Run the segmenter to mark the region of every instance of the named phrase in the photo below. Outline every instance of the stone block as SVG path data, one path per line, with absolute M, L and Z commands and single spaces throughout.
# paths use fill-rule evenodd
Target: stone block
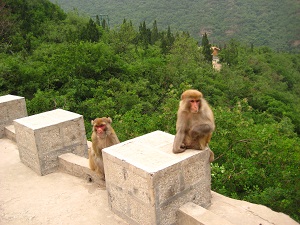
M 232 223 L 218 215 L 206 209 L 191 202 L 189 202 L 184 205 L 180 207 L 177 214 L 178 216 L 177 225 L 233 225 Z
M 6 126 L 4 130 L 6 131 L 4 132 L 6 137 L 7 138 L 15 142 L 16 142 L 15 131 L 14 125 L 10 125 Z
M 193 202 L 204 207 L 210 206 L 211 202 L 211 174 L 208 149 L 202 151 L 192 150 L 187 150 L 183 153 L 178 154 L 174 154 L 172 150 L 174 135 L 169 134 L 161 131 L 156 131 L 121 143 L 104 149 L 103 153 L 106 182 L 106 188 L 108 192 L 109 205 L 113 212 L 114 212 L 126 220 L 132 225 L 137 224 L 148 225 L 146 224 L 167 225 L 176 224 L 176 211 L 183 205 L 188 202 Z
M 101 180 L 99 175 L 95 172 L 90 169 L 88 159 L 85 158 L 74 154 L 72 153 L 66 153 L 59 156 L 58 155 L 59 161 L 59 167 L 61 171 L 77 177 L 82 178 L 89 182 L 94 182 L 102 186 L 103 187 L 105 187 L 105 181 Z
M 65 153 L 73 153 L 87 158 L 87 143 L 85 130 L 83 116 L 78 114 L 60 109 L 54 110 L 19 119 L 14 120 L 15 131 L 18 148 L 21 161 L 40 175 L 45 175 L 54 172 L 58 167 L 58 156 Z
M 13 95 L 7 95 L 3 96 L 0 96 L 0 138 L 4 137 L 5 131 L 5 127 L 12 124 L 13 120 L 28 116 L 27 115 L 27 112 L 25 99 L 26 98 Z

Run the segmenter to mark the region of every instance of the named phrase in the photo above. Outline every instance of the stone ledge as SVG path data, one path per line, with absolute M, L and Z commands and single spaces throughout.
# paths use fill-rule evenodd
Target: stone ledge
M 179 208 L 177 215 L 177 225 L 233 225 L 232 223 L 217 215 L 202 207 L 195 204 L 191 202 L 186 203 L 186 204 Z
M 212 198 L 212 205 L 207 209 L 211 212 L 225 219 L 233 224 L 238 225 L 260 225 L 258 224 L 267 225 L 300 225 L 300 224 L 295 221 L 287 215 L 279 212 L 274 211 L 271 209 L 265 206 L 244 201 L 230 198 L 222 195 L 211 190 Z
M 82 178 L 88 181 L 89 182 L 94 182 L 104 187 L 105 187 L 105 181 L 101 180 L 96 172 L 90 170 L 89 165 L 88 159 L 85 158 L 74 154 L 72 153 L 66 153 L 59 156 L 58 157 L 59 164 L 59 168 L 61 171 L 77 177 Z
M 16 138 L 15 129 L 14 125 L 8 125 L 10 126 L 6 126 L 4 129 L 5 137 L 15 142 L 16 142 Z

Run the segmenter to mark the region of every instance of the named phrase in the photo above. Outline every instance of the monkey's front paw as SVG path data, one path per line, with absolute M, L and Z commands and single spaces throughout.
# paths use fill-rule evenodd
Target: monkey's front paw
M 183 142 L 180 146 L 180 149 L 182 149 L 186 150 L 187 148 L 187 147 Z
M 185 148 L 181 148 L 177 149 L 173 149 L 173 153 L 177 154 L 175 153 L 181 153 L 185 151 L 187 149 Z

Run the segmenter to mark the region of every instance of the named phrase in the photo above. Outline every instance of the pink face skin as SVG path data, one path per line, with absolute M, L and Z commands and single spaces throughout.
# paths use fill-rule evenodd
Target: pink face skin
M 199 110 L 199 104 L 200 100 L 196 100 L 192 99 L 194 100 L 190 100 L 191 108 L 190 109 L 192 113 L 197 113 Z
M 101 133 L 105 132 L 106 126 L 105 124 L 100 124 L 102 125 L 96 125 L 95 127 L 97 134 L 103 134 Z

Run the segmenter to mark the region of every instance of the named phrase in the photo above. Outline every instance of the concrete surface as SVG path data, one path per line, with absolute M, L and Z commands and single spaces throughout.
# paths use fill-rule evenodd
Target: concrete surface
M 82 225 L 86 224 L 93 225 L 128 225 L 125 221 L 113 214 L 108 207 L 107 193 L 105 189 L 93 183 L 89 183 L 84 180 L 61 172 L 57 172 L 43 176 L 38 175 L 20 161 L 17 145 L 9 139 L 0 139 L 0 225 L 41 225 L 45 224 L 50 225 L 68 224 L 77 225 Z
M 94 183 L 88 183 L 86 180 L 60 172 L 56 172 L 45 176 L 40 176 L 23 164 L 20 160 L 17 145 L 9 139 L 4 138 L 0 140 L 0 225 L 57 225 L 61 224 L 65 225 L 69 224 L 76 225 L 129 225 L 124 221 L 109 210 L 107 192 L 103 186 L 99 186 Z M 285 214 L 275 212 L 264 206 L 254 204 L 225 197 L 215 192 L 212 192 L 212 205 L 207 209 L 211 212 L 235 225 L 300 225 Z

